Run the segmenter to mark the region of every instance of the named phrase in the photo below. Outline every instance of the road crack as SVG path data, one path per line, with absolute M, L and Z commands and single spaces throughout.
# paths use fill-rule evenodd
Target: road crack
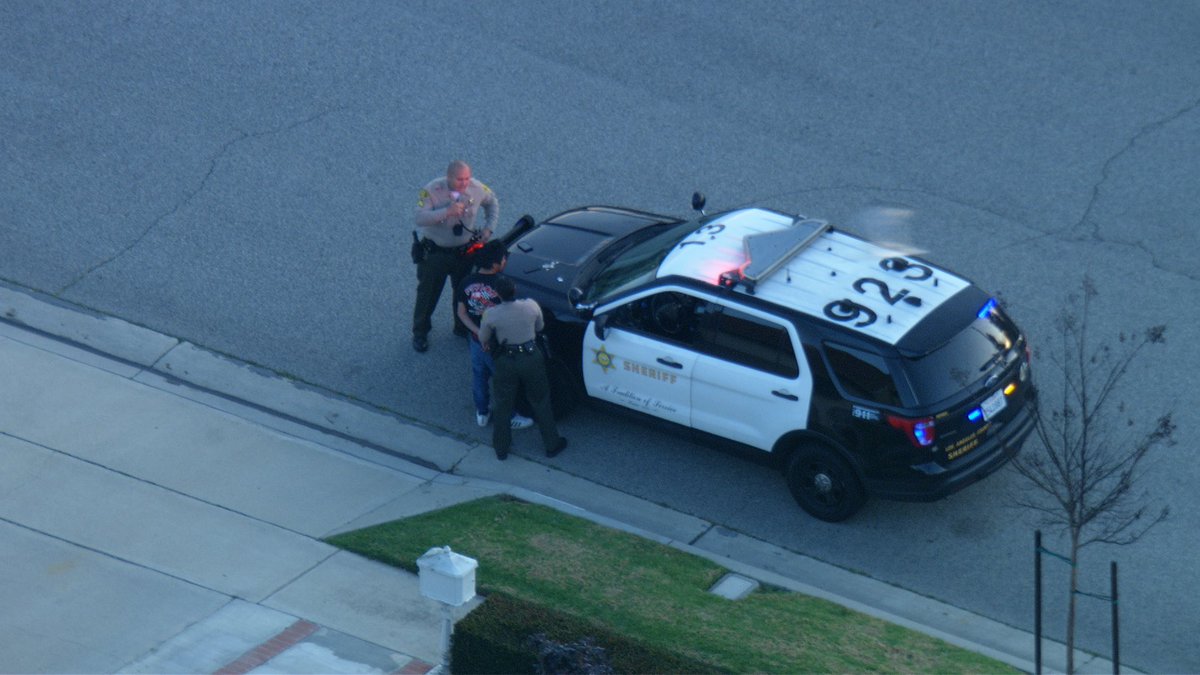
M 319 120 L 331 114 L 346 109 L 342 106 L 322 111 L 303 119 L 284 126 L 259 132 L 248 132 L 237 130 L 237 135 L 222 145 L 208 160 L 208 167 L 197 186 L 162 213 L 154 218 L 132 241 L 109 256 L 97 262 L 53 293 L 59 298 L 97 271 L 113 263 L 134 249 L 165 221 L 186 207 L 205 190 L 215 173 L 221 160 L 230 153 L 233 148 L 245 142 L 286 133 Z
M 1099 202 L 1104 185 L 1110 180 L 1113 165 L 1125 155 L 1131 151 L 1138 141 L 1154 133 L 1200 107 L 1200 97 L 1177 111 L 1160 119 L 1143 126 L 1132 135 L 1125 145 L 1107 159 L 1102 166 L 1100 178 L 1093 186 L 1091 196 L 1079 220 L 1064 231 L 1070 232 L 1082 229 L 1090 223 L 1091 229 L 1091 238 L 1096 241 L 1106 241 L 1100 233 L 1099 223 L 1091 222 L 1091 215 Z M 1133 246 L 1145 249 L 1135 242 Z

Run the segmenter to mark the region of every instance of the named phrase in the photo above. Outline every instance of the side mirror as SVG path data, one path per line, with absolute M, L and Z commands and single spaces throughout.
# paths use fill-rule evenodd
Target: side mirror
M 510 248 L 513 242 L 527 232 L 533 229 L 536 225 L 535 219 L 530 215 L 526 214 L 519 218 L 509 230 L 500 238 L 506 248 Z
M 703 215 L 704 213 L 704 208 L 706 204 L 706 198 L 701 192 L 694 192 L 692 199 L 692 209 L 699 212 Z
M 606 339 L 608 331 L 607 327 L 608 317 L 607 313 L 594 317 L 593 322 L 594 332 L 597 338 L 602 341 Z

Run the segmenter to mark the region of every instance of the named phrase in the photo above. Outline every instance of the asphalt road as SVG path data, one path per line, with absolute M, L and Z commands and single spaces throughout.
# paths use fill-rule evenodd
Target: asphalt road
M 441 307 L 430 352 L 418 356 L 408 346 L 414 275 L 406 254 L 417 188 L 462 157 L 500 195 L 503 223 L 596 202 L 685 215 L 692 190 L 705 191 L 712 209 L 755 203 L 803 213 L 912 245 L 1003 296 L 1039 351 L 1037 376 L 1047 386 L 1057 379 L 1043 355 L 1067 295 L 1088 273 L 1100 291 L 1092 334 L 1103 338 L 1165 322 L 1169 342 L 1141 358 L 1120 392 L 1137 424 L 1174 409 L 1180 443 L 1160 452 L 1139 486 L 1173 511 L 1170 519 L 1133 547 L 1090 547 L 1080 570 L 1085 590 L 1107 593 L 1109 559 L 1121 563 L 1122 657 L 1133 667 L 1159 672 L 1198 672 L 1200 521 L 1197 397 L 1189 375 L 1198 371 L 1200 243 L 1194 222 L 1200 200 L 1200 3 L 840 2 L 175 3 L 33 2 L 0 2 L 0 279 L 143 325 L 480 441 L 489 439 L 473 422 L 465 344 L 449 335 L 449 309 Z M 1007 471 L 935 505 L 873 502 L 853 521 L 835 526 L 809 519 L 794 505 L 779 474 L 658 428 L 586 410 L 563 425 L 573 447 L 555 462 L 580 475 L 1024 628 L 1032 626 L 1032 520 L 1009 503 L 1021 480 Z M 1080 646 L 1107 653 L 1109 605 L 1081 597 Z M 1062 638 L 1066 570 L 1047 564 L 1048 630 Z M 882 230 L 867 217 L 883 205 L 910 215 Z

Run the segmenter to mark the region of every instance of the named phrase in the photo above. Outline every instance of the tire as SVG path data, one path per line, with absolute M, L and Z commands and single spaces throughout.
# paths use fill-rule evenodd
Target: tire
M 551 405 L 555 419 L 566 419 L 578 406 L 583 397 L 582 387 L 565 362 L 557 358 L 549 358 L 546 362 L 546 370 L 550 388 Z
M 858 477 L 848 462 L 833 450 L 819 444 L 805 444 L 796 448 L 789 461 L 787 471 L 788 488 L 801 508 L 814 517 L 827 522 L 842 522 L 857 513 L 866 502 L 866 494 Z

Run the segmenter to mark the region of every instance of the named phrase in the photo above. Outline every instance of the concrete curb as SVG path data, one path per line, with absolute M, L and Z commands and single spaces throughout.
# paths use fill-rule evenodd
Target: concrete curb
M 34 291 L 22 289 L 0 282 L 0 317 L 11 322 L 121 360 L 144 367 L 150 367 L 165 354 L 177 345 L 180 341 L 117 318 L 65 303 L 51 296 Z

